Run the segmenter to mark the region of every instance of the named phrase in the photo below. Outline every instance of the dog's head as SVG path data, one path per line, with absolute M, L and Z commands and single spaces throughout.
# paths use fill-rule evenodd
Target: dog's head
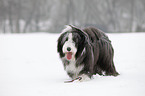
M 61 58 L 64 57 L 68 60 L 70 60 L 74 58 L 75 58 L 75 57 L 78 52 L 78 51 L 83 50 L 83 48 L 87 38 L 85 33 L 81 30 L 73 26 L 70 25 L 68 26 L 64 29 L 63 30 L 58 40 L 58 42 L 57 49 L 59 53 Z

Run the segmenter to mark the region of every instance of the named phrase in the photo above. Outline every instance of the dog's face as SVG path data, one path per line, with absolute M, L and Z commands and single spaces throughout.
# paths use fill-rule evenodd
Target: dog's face
M 66 39 L 62 48 L 63 52 L 65 55 L 65 56 L 68 60 L 72 59 L 75 55 L 77 51 L 76 42 L 73 41 L 74 35 L 73 37 L 73 33 L 68 33 L 67 35 L 66 33 L 66 38 L 64 39 Z
M 62 53 L 64 58 L 65 57 L 67 60 L 71 60 L 74 59 L 77 52 L 81 46 L 84 41 L 85 36 L 81 34 L 83 33 L 77 31 L 82 31 L 80 30 L 79 30 L 76 28 L 68 26 L 68 28 L 64 29 L 59 39 L 58 40 L 58 53 L 59 51 L 61 55 Z

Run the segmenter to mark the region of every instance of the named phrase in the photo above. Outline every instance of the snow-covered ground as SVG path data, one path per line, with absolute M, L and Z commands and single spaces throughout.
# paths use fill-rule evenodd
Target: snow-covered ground
M 1 34 L 0 37 L 0 96 L 145 96 L 145 38 L 145 33 L 132 33 L 112 34 L 108 34 L 111 40 L 114 47 L 115 53 L 114 62 L 115 60 L 115 64 L 117 71 L 121 74 L 117 77 L 106 77 L 108 76 L 103 77 L 98 75 L 94 76 L 94 79 L 90 81 L 78 83 L 79 82 L 69 83 L 65 83 L 63 82 L 70 79 L 66 74 L 63 68 L 62 64 L 56 51 L 57 39 L 59 35 L 57 34 L 38 33 L 36 34 L 12 34 L 14 35 L 6 34 L 7 35 Z

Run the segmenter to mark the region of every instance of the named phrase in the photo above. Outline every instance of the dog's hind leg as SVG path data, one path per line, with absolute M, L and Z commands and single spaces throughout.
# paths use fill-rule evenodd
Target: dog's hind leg
M 106 76 L 112 76 L 110 75 L 114 76 L 118 76 L 119 74 L 116 70 L 115 65 L 114 67 L 114 63 L 113 60 L 111 65 L 110 63 L 110 65 L 106 71 L 105 75 L 106 73 Z

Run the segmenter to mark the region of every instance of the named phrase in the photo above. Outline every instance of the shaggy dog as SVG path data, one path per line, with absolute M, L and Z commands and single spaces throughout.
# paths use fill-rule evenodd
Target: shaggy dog
M 93 27 L 90 27 L 82 29 L 82 30 L 71 25 L 68 25 L 62 32 L 58 40 L 57 50 L 63 63 L 64 67 L 64 68 L 69 76 L 70 77 L 72 78 L 72 81 L 69 82 L 71 82 L 75 80 L 84 81 L 90 80 L 93 75 L 97 74 L 105 76 L 115 76 L 119 75 L 115 68 L 113 60 L 114 51 L 110 41 L 107 35 L 105 35 L 105 33 L 100 30 Z

